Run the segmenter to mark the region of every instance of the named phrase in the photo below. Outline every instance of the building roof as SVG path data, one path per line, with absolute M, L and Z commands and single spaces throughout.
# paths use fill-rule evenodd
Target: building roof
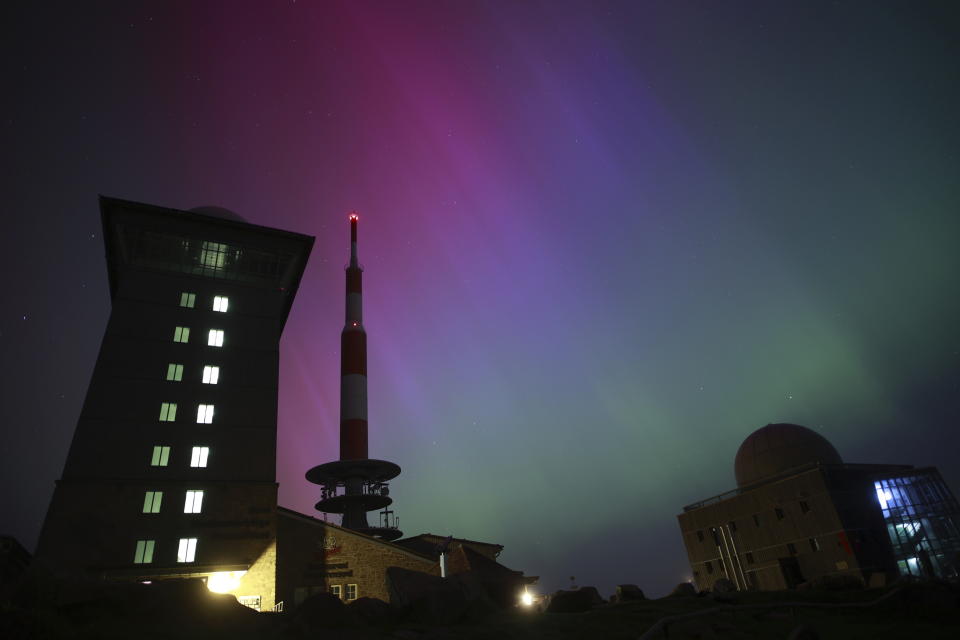
M 738 487 L 743 487 L 791 469 L 812 463 L 829 464 L 842 464 L 842 460 L 838 452 L 826 438 L 808 428 L 798 425 L 785 423 L 767 425 L 750 434 L 743 442 L 737 452 L 735 460 L 735 474 Z
M 495 556 L 503 550 L 503 545 L 434 534 L 430 533 L 424 533 L 398 540 L 394 543 L 413 549 L 416 549 L 422 553 L 426 553 L 436 556 L 439 554 L 437 547 L 439 543 L 450 537 L 452 542 L 489 548 L 493 551 Z
M 278 505 L 277 510 L 278 516 L 291 517 L 318 526 L 330 527 L 344 533 L 362 538 L 370 542 L 387 546 L 393 550 L 410 555 L 422 560 L 428 560 L 432 562 L 436 560 L 430 554 L 422 552 L 418 549 L 399 545 L 397 543 L 378 538 L 319 519 Z

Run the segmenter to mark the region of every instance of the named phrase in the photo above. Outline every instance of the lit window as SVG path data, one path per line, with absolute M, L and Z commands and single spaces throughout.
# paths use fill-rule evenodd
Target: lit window
M 809 539 L 809 543 L 812 551 L 816 552 L 821 550 L 821 546 L 817 538 L 813 537 Z
M 186 495 L 184 509 L 184 513 L 201 513 L 203 497 L 204 492 L 201 490 L 187 490 Z
M 220 243 L 208 241 L 203 241 L 201 250 L 200 261 L 203 266 L 209 268 L 216 270 L 222 270 L 224 267 L 227 245 Z
M 215 296 L 213 303 L 213 310 L 220 312 L 227 312 L 228 308 L 229 300 L 226 296 Z
M 180 343 L 187 343 L 189 340 L 190 329 L 187 327 L 183 327 L 177 326 L 175 329 L 174 341 Z
M 170 363 L 168 366 L 166 378 L 167 381 L 182 381 L 183 365 L 181 364 Z
M 167 466 L 170 453 L 170 446 L 154 446 L 151 459 L 151 466 Z
M 347 584 L 346 587 L 346 600 L 357 600 L 357 584 Z
M 190 467 L 206 467 L 209 453 L 209 447 L 193 447 L 192 451 Z
M 204 424 L 209 424 L 213 422 L 214 410 L 214 405 L 204 405 L 202 404 L 198 406 L 197 415 L 197 423 Z
M 210 329 L 208 337 L 208 346 L 222 347 L 224 339 L 224 331 L 222 330 Z
M 142 513 L 159 513 L 160 511 L 163 493 L 162 491 L 147 491 L 145 494 Z
M 177 407 L 176 403 L 169 403 L 165 402 L 161 404 L 159 420 L 163 422 L 170 422 L 175 421 Z
M 193 293 L 181 292 L 180 305 L 181 307 L 194 308 L 195 304 L 195 298 L 197 294 Z
M 219 375 L 219 366 L 210 366 L 208 365 L 203 367 L 203 373 L 202 382 L 206 384 L 217 384 Z
M 136 546 L 134 563 L 139 564 L 148 564 L 152 562 L 155 544 L 155 540 L 138 540 Z
M 177 556 L 177 562 L 193 562 L 195 558 L 195 554 L 197 543 L 197 538 L 187 538 L 179 540 Z
M 337 596 L 335 597 L 342 598 L 342 585 L 331 585 L 330 590 L 331 594 Z

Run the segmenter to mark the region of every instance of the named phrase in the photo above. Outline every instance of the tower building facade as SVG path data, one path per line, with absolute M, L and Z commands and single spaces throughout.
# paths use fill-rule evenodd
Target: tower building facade
M 349 218 L 351 245 L 350 262 L 346 269 L 345 321 L 341 337 L 340 460 L 319 465 L 306 472 L 306 479 L 321 486 L 321 499 L 315 507 L 322 512 L 342 514 L 342 527 L 386 540 L 395 540 L 403 535 L 389 507 L 392 503 L 387 482 L 400 474 L 400 467 L 392 462 L 368 458 L 366 338 L 362 314 L 362 269 L 359 263 L 357 242 L 358 216 L 352 213 Z M 382 509 L 379 523 L 371 526 L 367 519 L 367 512 Z
M 178 576 L 206 577 L 211 588 L 257 599 L 258 608 L 271 607 L 274 589 L 277 488 L 275 475 L 279 341 L 313 243 L 313 237 L 250 224 L 224 210 L 181 211 L 116 199 L 100 197 L 112 309 L 61 478 L 57 483 L 37 547 L 37 557 L 54 568 L 107 578 L 144 580 Z

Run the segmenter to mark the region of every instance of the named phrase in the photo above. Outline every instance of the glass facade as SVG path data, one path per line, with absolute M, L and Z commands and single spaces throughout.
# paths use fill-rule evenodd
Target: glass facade
M 956 500 L 935 470 L 916 471 L 900 476 L 876 480 L 874 486 L 897 566 L 900 574 L 931 578 L 957 577 L 960 558 L 960 509 Z

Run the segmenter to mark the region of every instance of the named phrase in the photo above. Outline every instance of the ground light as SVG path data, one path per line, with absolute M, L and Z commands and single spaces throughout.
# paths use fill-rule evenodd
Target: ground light
M 521 595 L 520 600 L 523 605 L 528 607 L 533 605 L 534 601 L 534 596 L 525 589 Z
M 226 593 L 235 589 L 239 586 L 241 578 L 245 575 L 246 571 L 225 571 L 212 573 L 207 579 L 207 588 L 211 591 L 217 593 Z

